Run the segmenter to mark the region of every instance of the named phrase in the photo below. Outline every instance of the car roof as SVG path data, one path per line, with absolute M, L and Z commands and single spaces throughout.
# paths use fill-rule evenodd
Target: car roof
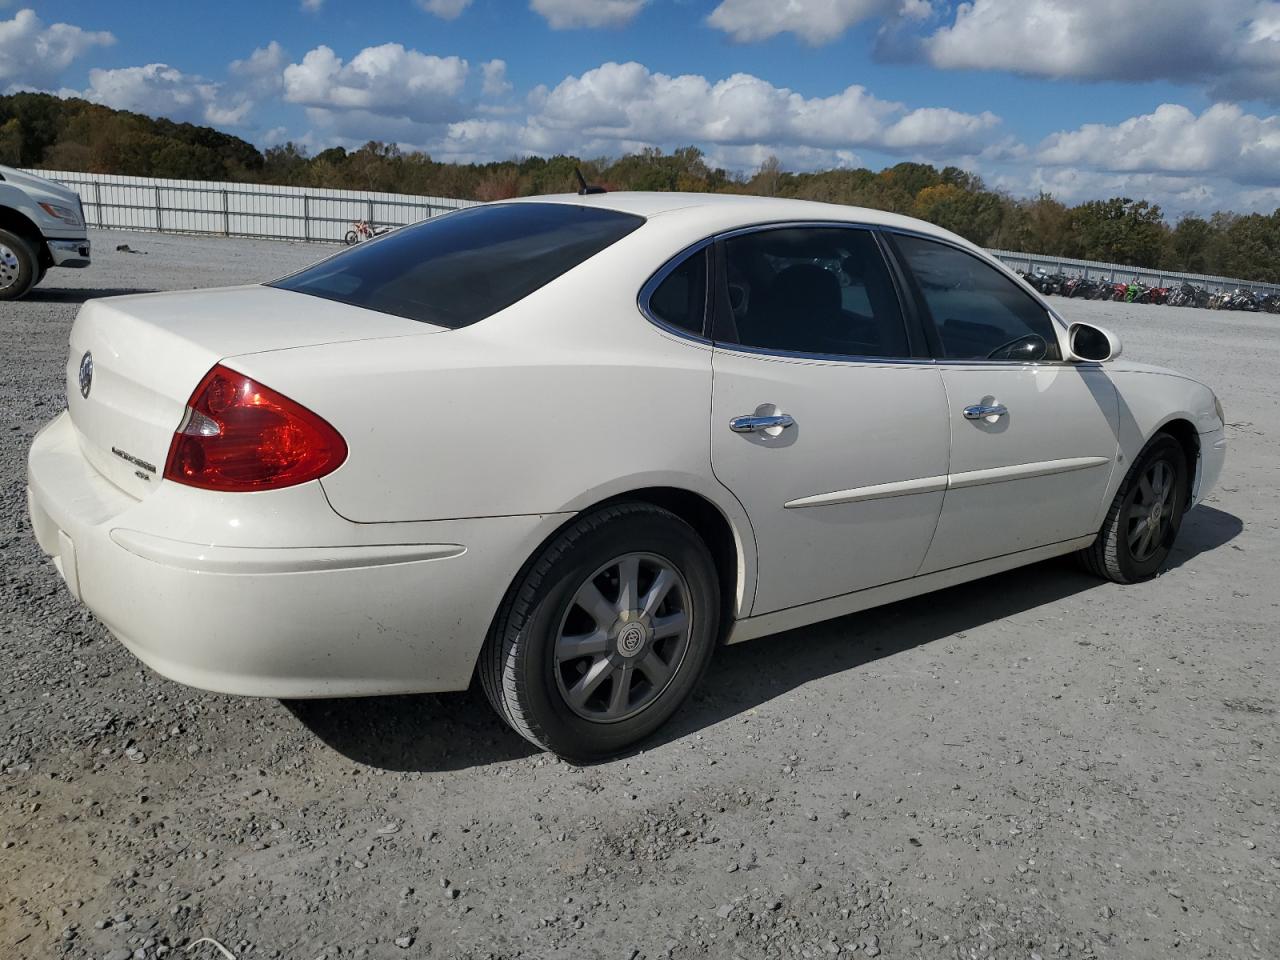
M 928 222 L 885 211 L 862 207 L 805 200 L 737 194 L 621 191 L 586 195 L 564 194 L 520 198 L 509 202 L 574 204 L 638 215 L 649 219 L 660 218 L 664 221 L 704 221 L 718 230 L 777 222 L 831 221 L 853 223 L 909 231 L 947 240 L 975 250 L 980 249 L 963 238 Z

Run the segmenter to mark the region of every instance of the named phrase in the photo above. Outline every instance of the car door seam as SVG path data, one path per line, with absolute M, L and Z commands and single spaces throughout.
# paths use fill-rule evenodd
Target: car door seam
M 912 576 L 919 576 L 926 564 L 934 543 L 946 505 L 948 494 L 954 445 L 954 424 L 950 412 L 951 407 L 949 390 L 941 370 L 935 365 L 934 370 L 943 391 L 943 415 L 947 424 L 947 443 L 946 466 L 948 486 L 944 488 L 929 540 L 918 565 Z

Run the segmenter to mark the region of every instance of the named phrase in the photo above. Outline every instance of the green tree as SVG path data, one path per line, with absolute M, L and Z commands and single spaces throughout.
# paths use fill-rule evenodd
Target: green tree
M 0 163 L 12 166 L 21 164 L 22 138 L 22 129 L 20 120 L 15 117 L 11 118 L 0 124 Z
M 1170 234 L 1168 249 L 1168 266 L 1178 270 L 1195 273 L 1207 273 L 1210 265 L 1209 261 L 1214 235 L 1214 228 L 1210 223 L 1202 218 L 1193 216 L 1184 216 Z
M 298 185 L 305 182 L 308 159 L 306 148 L 291 141 L 268 148 L 264 153 L 261 171 L 261 178 L 264 182 L 285 185 Z
M 1069 229 L 1084 258 L 1118 263 L 1140 267 L 1155 266 L 1159 263 L 1167 231 L 1160 208 L 1146 201 L 1127 198 L 1114 198 L 1104 201 L 1091 201 L 1072 209 Z
M 992 192 L 967 190 L 953 183 L 942 183 L 922 189 L 916 196 L 912 213 L 917 217 L 929 221 L 981 245 L 991 245 L 1004 218 L 1004 204 L 1002 198 Z

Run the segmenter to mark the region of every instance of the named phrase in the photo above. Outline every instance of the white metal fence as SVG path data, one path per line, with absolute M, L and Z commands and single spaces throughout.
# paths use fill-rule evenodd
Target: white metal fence
M 190 181 L 42 170 L 27 171 L 62 183 L 80 193 L 88 226 L 118 229 L 203 234 L 289 240 L 339 242 L 355 221 L 394 226 L 415 222 L 450 210 L 473 205 L 475 201 L 371 192 L 222 182 Z
M 475 205 L 476 201 L 360 191 L 134 177 L 31 169 L 30 173 L 60 181 L 80 193 L 89 226 L 118 229 L 204 234 L 307 241 L 340 242 L 355 220 L 376 225 L 396 226 L 416 222 L 449 210 Z M 1112 282 L 1126 282 L 1135 278 L 1150 286 L 1177 286 L 1186 281 L 1213 291 L 1241 289 L 1280 293 L 1280 285 L 1227 278 L 1000 250 L 988 251 L 1015 269 L 1105 278 Z
M 1154 287 L 1167 287 L 1178 286 L 1185 282 L 1202 287 L 1213 292 L 1241 289 L 1265 293 L 1280 293 L 1280 285 L 1215 276 L 1167 271 L 1117 264 L 991 249 L 989 253 L 999 258 L 1011 268 L 1028 272 L 1042 270 L 1050 274 L 1059 273 L 1087 278 L 1102 278 L 1114 283 L 1130 282 L 1135 278 L 1141 283 Z

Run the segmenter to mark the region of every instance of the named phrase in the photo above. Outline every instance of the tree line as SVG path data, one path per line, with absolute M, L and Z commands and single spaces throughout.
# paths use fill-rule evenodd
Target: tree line
M 1270 214 L 1218 212 L 1206 217 L 1185 214 L 1172 223 L 1160 206 L 1141 199 L 1117 197 L 1069 206 L 1047 194 L 1022 199 L 987 187 L 979 176 L 956 167 L 904 162 L 879 171 L 843 168 L 812 172 L 789 172 L 773 157 L 749 174 L 713 167 L 698 148 L 690 146 L 667 153 L 655 148 L 614 158 L 538 157 L 466 164 L 436 161 L 426 154 L 372 141 L 353 151 L 338 146 L 313 154 L 293 142 L 261 150 L 241 138 L 207 127 L 169 121 L 46 94 L 20 93 L 0 97 L 0 163 L 16 166 L 142 176 L 338 188 L 488 200 L 576 190 L 576 167 L 592 182 L 608 189 L 742 193 L 816 200 L 886 210 L 928 220 L 986 247 L 1280 283 L 1280 208 Z

